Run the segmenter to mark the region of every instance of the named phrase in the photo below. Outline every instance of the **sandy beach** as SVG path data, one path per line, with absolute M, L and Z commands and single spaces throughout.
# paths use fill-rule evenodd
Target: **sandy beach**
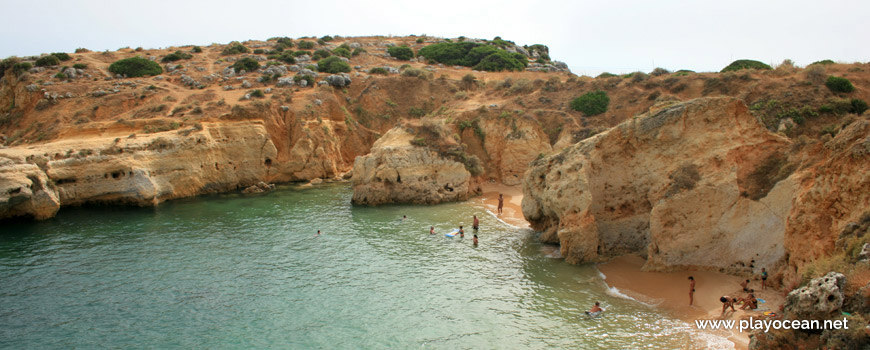
M 508 186 L 500 184 L 486 183 L 482 185 L 483 194 L 477 199 L 481 201 L 486 209 L 501 220 L 511 225 L 519 227 L 529 227 L 529 223 L 524 218 L 521 207 L 522 197 L 523 199 L 522 188 L 519 186 Z M 503 214 L 497 215 L 498 197 L 499 193 L 503 195 L 504 199 Z
M 735 305 L 737 311 L 731 312 L 730 307 L 726 313 L 722 315 L 722 303 L 718 300 L 722 296 L 743 297 L 745 294 L 739 284 L 743 279 L 735 276 L 709 271 L 651 272 L 640 271 L 646 260 L 634 254 L 617 258 L 597 266 L 605 276 L 607 285 L 619 289 L 622 293 L 642 302 L 650 304 L 673 313 L 675 317 L 679 318 L 693 325 L 696 319 L 739 319 L 749 317 L 759 318 L 764 310 L 778 312 L 784 300 L 780 292 L 769 289 L 762 291 L 760 281 L 750 280 L 749 289 L 755 289 L 755 296 L 767 302 L 759 304 L 760 311 L 740 310 L 740 305 Z M 715 333 L 724 336 L 734 342 L 737 349 L 748 349 L 749 333 L 742 333 L 736 331 Z M 693 307 L 688 305 L 689 276 L 693 276 L 696 281 Z
M 728 311 L 722 315 L 722 304 L 719 300 L 720 296 L 745 297 L 740 284 L 744 279 L 739 277 L 711 271 L 649 272 L 641 271 L 645 260 L 638 255 L 626 255 L 596 266 L 606 277 L 605 281 L 608 286 L 617 288 L 624 294 L 641 302 L 652 305 L 671 313 L 676 317 L 694 325 L 694 320 L 703 319 L 738 319 L 750 317 L 759 318 L 764 310 L 778 312 L 785 299 L 780 292 L 771 289 L 761 290 L 760 281 L 750 280 L 749 288 L 754 289 L 756 297 L 767 301 L 758 305 L 761 311 L 740 310 L 740 305 L 735 305 L 736 311 Z M 504 222 L 520 227 L 529 227 L 522 213 L 521 204 L 523 196 L 521 187 L 487 183 L 482 186 L 483 194 L 479 199 L 487 210 Z M 735 349 L 748 349 L 749 333 L 742 333 L 735 331 L 718 331 L 717 335 L 724 336 L 735 343 Z M 689 276 L 693 276 L 696 282 L 695 287 L 694 302 L 691 307 L 688 302 Z M 498 194 L 505 196 L 503 214 L 497 215 Z

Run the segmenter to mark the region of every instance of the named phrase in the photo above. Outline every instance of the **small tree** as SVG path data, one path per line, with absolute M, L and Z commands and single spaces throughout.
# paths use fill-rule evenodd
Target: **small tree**
M 855 88 L 849 80 L 845 78 L 833 76 L 829 76 L 824 84 L 833 92 L 848 93 L 852 92 Z
M 395 46 L 393 47 L 389 47 L 387 50 L 390 56 L 394 57 L 400 60 L 409 60 L 415 57 L 414 53 L 412 49 L 406 46 Z
M 246 57 L 235 62 L 232 66 L 236 72 L 240 72 L 243 70 L 247 72 L 252 72 L 260 67 L 259 63 L 254 59 L 249 57 Z
M 331 73 L 334 74 L 344 72 L 350 72 L 351 68 L 348 63 L 345 62 L 340 58 L 336 56 L 332 56 L 321 60 L 317 64 L 317 70 L 321 72 Z
M 158 63 L 137 56 L 135 57 L 119 60 L 113 63 L 109 67 L 109 71 L 116 74 L 120 74 L 129 77 L 139 77 L 149 75 L 160 75 L 163 71 Z
M 61 62 L 60 61 L 56 56 L 52 55 L 46 55 L 36 60 L 35 65 L 38 67 L 49 66 L 53 66 L 57 65 Z
M 588 116 L 594 116 L 606 112 L 609 104 L 609 98 L 605 92 L 600 90 L 587 93 L 573 100 L 570 105 L 572 109 L 582 112 Z

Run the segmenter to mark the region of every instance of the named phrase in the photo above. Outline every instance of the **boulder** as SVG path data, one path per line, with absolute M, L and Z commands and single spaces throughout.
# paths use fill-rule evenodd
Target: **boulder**
M 264 182 L 261 181 L 256 184 L 246 188 L 242 191 L 242 193 L 247 194 L 262 193 L 274 190 L 275 186 L 274 184 L 268 184 Z
M 338 75 L 331 75 L 326 78 L 326 82 L 330 85 L 334 87 L 345 87 L 351 85 L 351 78 L 346 74 L 342 74 Z
M 822 277 L 813 279 L 805 286 L 790 292 L 786 298 L 784 309 L 787 318 L 796 319 L 817 319 L 822 320 L 835 316 L 839 316 L 839 312 L 844 304 L 844 297 L 843 290 L 845 283 L 845 275 L 835 272 L 830 272 Z

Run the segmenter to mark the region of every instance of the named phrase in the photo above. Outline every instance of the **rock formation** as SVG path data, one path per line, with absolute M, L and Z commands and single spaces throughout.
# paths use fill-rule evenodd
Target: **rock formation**
M 443 202 L 464 200 L 481 191 L 464 164 L 443 157 L 431 148 L 412 145 L 413 135 L 400 126 L 390 130 L 374 144 L 370 154 L 357 158 L 354 163 L 352 180 L 353 184 L 353 204 L 374 205 L 388 203 L 410 203 L 431 204 Z
M 831 272 L 824 276 L 812 280 L 805 286 L 794 290 L 789 293 L 786 299 L 785 309 L 786 315 L 789 319 L 813 319 L 822 320 L 827 319 L 833 316 L 839 316 L 838 311 L 842 308 L 844 301 L 844 296 L 843 289 L 845 285 L 845 277 L 842 273 Z
M 792 181 L 780 181 L 772 186 L 756 178 L 775 175 L 757 173 L 758 166 L 780 153 L 789 143 L 787 139 L 769 132 L 750 114 L 744 103 L 732 98 L 704 98 L 674 105 L 627 121 L 603 133 L 596 135 L 558 153 L 547 156 L 532 163 L 523 180 L 524 194 L 523 213 L 535 228 L 544 231 L 541 240 L 561 244 L 561 252 L 568 262 L 579 263 L 635 252 L 647 256 L 646 270 L 664 270 L 687 267 L 700 267 L 720 270 L 745 271 L 751 267 L 772 266 L 784 258 L 783 236 L 795 186 Z

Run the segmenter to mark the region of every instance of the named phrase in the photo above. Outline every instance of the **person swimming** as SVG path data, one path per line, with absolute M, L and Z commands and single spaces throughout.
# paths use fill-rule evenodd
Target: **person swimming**
M 476 246 L 478 245 L 478 238 L 477 234 L 474 234 L 473 237 L 473 245 Z
M 428 234 L 433 235 L 435 234 L 434 227 L 435 226 L 431 226 L 430 229 L 430 233 Z
M 596 301 L 594 305 L 587 313 L 591 314 L 604 311 L 605 310 L 600 307 L 600 302 Z

